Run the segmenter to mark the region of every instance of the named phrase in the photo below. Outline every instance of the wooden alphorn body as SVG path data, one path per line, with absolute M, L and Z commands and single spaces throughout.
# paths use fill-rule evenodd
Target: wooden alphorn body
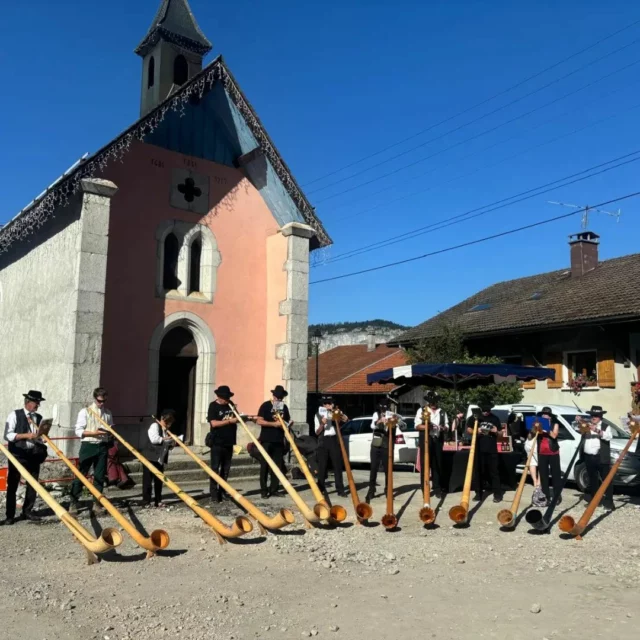
M 568 515 L 563 516 L 559 522 L 559 527 L 562 531 L 575 536 L 577 540 L 581 540 L 583 531 L 587 526 L 595 510 L 601 501 L 606 491 L 618 470 L 622 462 L 636 438 L 640 433 L 640 423 L 634 422 L 631 424 L 632 434 L 616 461 L 611 467 L 609 472 L 598 490 L 594 495 L 577 524 L 572 517 Z
M 384 527 L 388 530 L 396 529 L 398 520 L 394 512 L 393 497 L 393 458 L 394 454 L 393 439 L 393 426 L 398 423 L 393 418 L 388 421 L 388 433 L 389 445 L 388 456 L 387 491 L 386 514 L 382 517 L 381 522 Z
M 465 478 L 461 500 L 460 504 L 451 508 L 449 512 L 449 516 L 452 521 L 457 524 L 463 524 L 467 522 L 469 510 L 470 495 L 474 468 L 476 441 L 477 443 L 478 420 L 476 419 L 474 423 L 472 438 Z
M 76 539 L 84 546 L 87 556 L 88 564 L 95 564 L 98 560 L 98 556 L 122 544 L 123 537 L 116 528 L 104 528 L 97 539 L 88 531 L 55 500 L 49 493 L 26 469 L 4 445 L 0 442 L 0 450 L 15 467 L 26 482 L 34 489 L 36 493 L 68 528 Z
M 215 516 L 199 505 L 195 499 L 185 492 L 174 482 L 161 472 L 123 438 L 95 412 L 88 407 L 87 411 L 101 423 L 104 430 L 110 433 L 121 443 L 156 477 L 173 492 L 213 530 L 218 540 L 222 544 L 226 542 L 225 538 L 236 538 L 252 531 L 253 526 L 250 520 L 243 516 L 235 518 L 233 525 L 229 527 L 220 521 Z
M 425 426 L 423 444 L 423 458 L 422 462 L 424 471 L 423 498 L 423 506 L 419 512 L 419 519 L 426 525 L 430 525 L 434 523 L 436 518 L 435 510 L 430 507 L 430 468 L 429 445 L 430 412 L 427 406 L 422 409 L 423 414 L 422 419 Z
M 237 411 L 235 405 L 229 401 L 229 405 L 241 425 L 258 450 L 264 458 L 301 513 L 305 521 L 307 527 L 311 527 L 311 523 L 317 524 L 320 520 L 326 520 L 330 515 L 330 509 L 325 505 L 316 505 L 319 514 L 309 508 L 296 491 L 277 465 L 269 455 L 259 441 L 253 434 Z

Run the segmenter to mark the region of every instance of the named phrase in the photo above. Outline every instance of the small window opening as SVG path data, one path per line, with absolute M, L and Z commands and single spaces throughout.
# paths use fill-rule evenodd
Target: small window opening
M 154 87 L 155 77 L 155 60 L 153 56 L 150 57 L 148 68 L 148 88 Z
M 179 288 L 179 281 L 177 275 L 177 269 L 179 253 L 179 243 L 177 238 L 172 232 L 165 237 L 164 245 L 163 286 L 165 290 L 174 290 Z
M 201 264 L 202 244 L 200 238 L 196 238 L 191 246 L 190 264 L 189 293 L 200 292 L 200 282 Z
M 175 58 L 174 63 L 173 84 L 180 86 L 186 83 L 188 79 L 188 64 L 186 58 L 180 54 Z

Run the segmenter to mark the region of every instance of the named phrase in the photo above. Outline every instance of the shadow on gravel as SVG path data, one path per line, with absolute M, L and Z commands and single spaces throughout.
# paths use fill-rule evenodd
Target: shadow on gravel
M 413 492 L 405 502 L 399 510 L 397 514 L 398 523 L 399 523 L 403 515 L 411 501 L 412 501 L 418 490 L 417 488 L 413 488 Z

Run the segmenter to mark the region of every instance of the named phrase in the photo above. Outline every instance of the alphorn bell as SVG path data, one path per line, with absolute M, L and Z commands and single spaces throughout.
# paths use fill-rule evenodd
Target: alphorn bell
M 572 517 L 568 515 L 563 516 L 559 522 L 559 528 L 564 532 L 575 536 L 577 540 L 582 540 L 582 534 L 587 526 L 596 508 L 601 501 L 607 489 L 611 483 L 622 462 L 636 438 L 640 433 L 640 422 L 632 421 L 630 427 L 632 434 L 627 443 L 612 466 L 609 472 L 587 507 L 577 524 Z
M 336 421 L 336 432 L 342 456 L 354 508 L 357 518 L 357 524 L 361 524 L 362 522 L 370 519 L 373 513 L 372 507 L 365 502 L 361 502 L 359 499 L 347 451 L 344 442 L 339 421 Z
M 84 546 L 87 556 L 88 564 L 95 564 L 98 560 L 98 556 L 122 544 L 123 537 L 116 528 L 104 528 L 97 539 L 90 533 L 53 498 L 50 494 L 26 469 L 4 445 L 0 442 L 0 451 L 15 467 L 26 482 L 34 489 L 36 493 L 68 528 L 76 539 Z
M 329 516 L 328 521 L 341 522 L 345 520 L 347 513 L 343 506 L 337 505 L 330 507 L 318 486 L 317 483 L 304 458 L 296 445 L 295 440 L 289 428 L 286 424 L 280 411 L 274 413 L 279 422 L 304 475 L 317 503 L 314 507 L 314 512 L 319 516 L 324 513 L 329 509 Z
M 382 525 L 388 530 L 392 530 L 396 528 L 398 520 L 394 513 L 393 498 L 393 428 L 397 422 L 395 416 L 387 421 L 389 443 L 388 460 L 387 485 L 387 511 L 381 520 Z
M 325 520 L 329 518 L 330 514 L 329 508 L 325 505 L 321 505 L 317 512 L 309 508 L 284 475 L 279 467 L 274 461 L 248 427 L 238 412 L 236 406 L 230 400 L 229 405 L 237 419 L 280 482 L 294 502 L 305 520 L 307 527 L 311 527 L 311 523 L 317 524 L 320 520 Z
M 154 556 L 157 551 L 167 548 L 170 542 L 170 538 L 167 532 L 161 529 L 152 531 L 150 535 L 147 537 L 140 533 L 131 522 L 124 517 L 108 498 L 97 489 L 62 452 L 52 441 L 49 437 L 47 433 L 42 433 L 42 437 L 56 455 L 70 470 L 76 478 L 80 481 L 96 500 L 116 521 L 130 536 L 138 545 L 147 551 L 147 558 Z
M 449 516 L 452 521 L 457 524 L 463 524 L 467 522 L 469 510 L 469 505 L 474 466 L 476 442 L 477 441 L 478 421 L 479 420 L 475 419 L 473 428 L 471 446 L 469 452 L 469 456 L 461 500 L 460 505 L 456 505 L 451 508 L 449 512 Z M 478 489 L 482 492 L 482 487 Z
M 198 504 L 194 499 L 147 460 L 144 456 L 128 443 L 117 432 L 88 407 L 87 412 L 100 421 L 104 430 L 110 433 L 121 443 L 156 477 L 172 491 L 208 525 L 212 528 L 220 544 L 226 543 L 225 538 L 236 538 L 252 531 L 253 526 L 250 520 L 243 516 L 235 518 L 234 523 L 231 527 L 226 526 L 212 514 Z
M 231 496 L 234 501 L 238 504 L 265 529 L 280 529 L 285 526 L 294 523 L 295 519 L 291 511 L 287 509 L 281 509 L 278 514 L 272 517 L 268 516 L 257 507 L 244 496 L 237 491 L 200 458 L 178 437 L 165 427 L 156 419 L 167 435 L 184 450 L 186 454 L 190 457 L 225 491 Z
M 517 513 L 533 456 L 537 446 L 537 441 L 541 426 L 537 421 L 532 428 L 535 432 L 531 450 L 528 455 L 520 481 L 510 509 L 503 509 L 498 512 L 497 517 L 499 524 L 504 528 L 511 528 L 514 526 Z
M 425 525 L 430 525 L 434 523 L 436 518 L 435 510 L 430 507 L 430 469 L 429 446 L 429 436 L 430 414 L 428 407 L 423 407 L 423 423 L 425 426 L 423 443 L 423 458 L 422 462 L 424 471 L 423 498 L 423 506 L 419 512 L 419 519 Z M 424 414 L 426 411 L 426 417 Z

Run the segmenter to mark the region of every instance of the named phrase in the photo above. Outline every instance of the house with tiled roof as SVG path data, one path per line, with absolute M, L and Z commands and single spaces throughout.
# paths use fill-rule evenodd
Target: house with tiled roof
M 498 283 L 482 290 L 454 306 L 398 336 L 394 343 L 406 346 L 437 336 L 445 324 L 455 324 L 463 331 L 467 345 L 473 354 L 500 356 L 505 362 L 552 367 L 557 371 L 555 381 L 525 383 L 524 401 L 566 405 L 578 404 L 584 410 L 595 404 L 601 404 L 614 422 L 631 410 L 632 387 L 639 378 L 640 348 L 640 298 L 637 293 L 637 284 L 640 278 L 640 253 L 599 262 L 599 235 L 586 231 L 570 237 L 570 268 Z
M 369 386 L 366 381 L 367 374 L 387 368 L 407 365 L 406 352 L 398 347 L 390 347 L 385 344 L 375 345 L 371 341 L 367 344 L 338 346 L 320 354 L 318 359 L 314 356 L 309 358 L 307 371 L 309 396 L 308 403 L 310 414 L 318 407 L 318 396 L 332 395 L 342 410 L 351 417 L 372 414 L 378 401 L 395 388 L 394 384 Z

